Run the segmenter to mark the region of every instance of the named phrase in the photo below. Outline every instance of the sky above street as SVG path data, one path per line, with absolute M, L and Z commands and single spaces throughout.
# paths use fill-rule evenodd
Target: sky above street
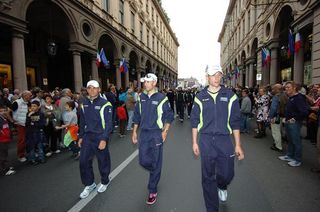
M 219 34 L 221 30 L 229 2 L 229 0 L 222 0 L 218 1 L 210 0 L 199 0 L 195 1 L 177 0 L 162 0 L 162 5 L 168 14 L 170 20 L 170 24 L 178 39 L 180 46 L 178 52 L 178 66 L 179 78 L 194 77 L 203 82 L 205 74 L 205 69 L 207 65 L 220 65 L 220 45 L 218 41 Z

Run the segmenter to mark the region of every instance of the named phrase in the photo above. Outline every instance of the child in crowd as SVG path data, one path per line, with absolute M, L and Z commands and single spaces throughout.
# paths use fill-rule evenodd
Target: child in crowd
M 45 120 L 45 125 L 44 130 L 47 143 L 46 154 L 47 157 L 51 156 L 53 152 L 54 153 L 60 153 L 60 150 L 59 150 L 57 145 L 59 136 L 61 136 L 61 131 L 56 130 L 55 128 L 60 122 L 61 113 L 59 107 L 53 104 L 53 100 L 51 95 L 50 94 L 46 94 L 44 98 L 45 102 L 42 106 L 41 110 L 44 114 Z
M 15 174 L 16 172 L 13 167 L 9 167 L 8 162 L 8 154 L 9 144 L 11 141 L 11 133 L 8 122 L 7 120 L 8 120 L 7 116 L 8 116 L 7 108 L 4 104 L 0 104 L 0 170 L 1 174 L 3 174 L 7 176 Z
M 64 144 L 71 149 L 73 158 L 78 159 L 80 155 L 79 152 L 80 150 L 77 144 L 78 136 L 78 120 L 77 115 L 75 110 L 74 110 L 76 105 L 74 101 L 67 101 L 65 105 L 65 110 L 67 110 L 63 113 L 62 117 L 64 124 L 61 126 L 57 126 L 56 129 L 66 129 L 66 133 L 64 137 Z
M 43 130 L 45 125 L 45 120 L 44 115 L 40 110 L 40 102 L 36 100 L 35 100 L 31 102 L 31 105 L 27 114 L 26 121 L 26 148 L 28 161 L 33 165 L 35 165 L 39 163 L 37 162 L 44 163 L 45 163 L 45 160 L 43 146 L 43 142 L 42 135 L 44 134 Z M 35 155 L 36 149 L 37 151 L 38 157 L 36 157 L 36 153 Z
M 119 135 L 121 138 L 125 136 L 125 131 L 127 119 L 127 115 L 125 107 L 125 103 L 122 101 L 120 101 L 119 104 L 120 105 L 117 109 L 117 115 L 119 119 L 119 123 L 120 127 L 119 131 Z

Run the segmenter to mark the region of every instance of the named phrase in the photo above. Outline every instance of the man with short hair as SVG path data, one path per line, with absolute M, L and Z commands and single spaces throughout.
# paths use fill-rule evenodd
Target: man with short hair
M 92 166 L 94 156 L 96 156 L 101 177 L 101 183 L 97 191 L 101 193 L 106 190 L 109 183 L 109 176 L 111 167 L 110 156 L 108 148 L 108 143 L 111 139 L 112 123 L 112 104 L 100 96 L 101 89 L 99 84 L 96 80 L 92 80 L 87 83 L 88 98 L 85 99 L 81 105 L 80 116 L 79 139 L 78 143 L 81 148 L 80 153 L 80 171 L 82 183 L 86 186 L 80 196 L 81 199 L 86 198 L 95 189 L 96 185 L 94 181 L 93 167 Z
M 31 99 L 32 95 L 31 91 L 26 90 L 22 92 L 21 98 L 18 99 L 13 103 L 11 108 L 13 112 L 13 116 L 14 122 L 15 123 L 18 135 L 17 148 L 17 153 L 18 159 L 20 162 L 24 162 L 27 160 L 25 156 L 26 156 L 25 151 L 26 151 L 25 132 L 26 134 L 25 129 L 26 119 L 28 111 L 28 105 Z
M 270 148 L 275 151 L 282 152 L 282 140 L 281 129 L 282 123 L 281 119 L 285 116 L 284 115 L 283 111 L 281 111 L 281 105 L 282 107 L 284 106 L 281 104 L 285 104 L 282 99 L 285 98 L 281 95 L 285 95 L 282 92 L 282 85 L 280 84 L 276 84 L 272 86 L 272 93 L 273 97 L 272 97 L 270 109 L 269 114 L 269 116 L 271 127 L 272 136 L 274 140 L 274 144 Z
M 227 199 L 227 188 L 234 176 L 234 157 L 237 156 L 239 161 L 244 159 L 244 153 L 241 147 L 240 138 L 240 110 L 237 95 L 230 90 L 220 85 L 223 73 L 220 66 L 206 69 L 206 78 L 209 85 L 196 95 L 191 114 L 193 153 L 197 156 L 201 155 L 202 179 L 202 185 L 204 198 L 207 210 L 207 212 L 217 212 L 219 209 L 219 199 L 224 203 Z M 234 137 L 235 147 L 234 147 L 230 137 L 233 132 Z M 198 134 L 200 134 L 199 145 L 198 142 Z
M 251 101 L 249 97 L 249 90 L 247 89 L 243 89 L 241 93 L 242 93 L 242 98 L 240 111 L 241 113 L 241 133 L 249 133 L 249 119 L 251 112 L 251 105 L 252 105 Z
M 302 152 L 301 133 L 300 131 L 302 126 L 302 122 L 308 115 L 309 111 L 309 107 L 306 100 L 306 97 L 297 91 L 295 81 L 288 81 L 285 86 L 286 93 L 289 97 L 285 112 L 285 123 L 286 133 L 288 140 L 288 146 L 286 155 L 278 157 L 280 160 L 287 161 L 289 166 L 293 167 L 297 167 L 301 166 L 302 158 Z
M 157 79 L 156 75 L 150 73 L 140 80 L 144 83 L 145 91 L 140 96 L 135 107 L 133 120 L 134 126 L 132 136 L 133 145 L 138 143 L 137 131 L 139 126 L 141 130 L 139 140 L 139 161 L 141 166 L 142 166 L 150 172 L 148 187 L 149 193 L 146 203 L 150 205 L 154 204 L 156 202 L 157 194 L 157 186 L 160 179 L 162 163 L 163 145 L 167 137 L 167 134 L 171 123 L 174 119 L 173 112 L 167 97 L 156 90 Z

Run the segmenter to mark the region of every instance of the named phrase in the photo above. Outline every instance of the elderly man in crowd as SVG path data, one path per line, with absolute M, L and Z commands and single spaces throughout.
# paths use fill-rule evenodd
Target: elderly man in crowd
M 31 99 L 32 95 L 31 91 L 26 90 L 22 92 L 21 98 L 18 99 L 13 103 L 11 108 L 13 112 L 13 117 L 16 127 L 18 135 L 17 148 L 17 153 L 18 159 L 21 163 L 26 161 L 25 152 L 26 148 L 25 137 L 25 129 L 26 117 L 28 110 L 28 104 Z

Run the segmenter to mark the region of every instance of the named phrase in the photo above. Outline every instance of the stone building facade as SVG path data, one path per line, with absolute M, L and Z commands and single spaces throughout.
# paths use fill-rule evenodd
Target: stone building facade
M 256 85 L 265 85 L 292 80 L 301 84 L 307 84 L 320 83 L 320 1 L 315 0 L 231 0 L 229 5 L 223 26 L 218 40 L 221 44 L 221 65 L 226 73 L 225 81 L 227 85 L 234 86 L 238 85 L 252 87 Z M 288 52 L 289 32 L 291 29 L 294 39 L 298 32 L 301 38 L 301 49 L 289 56 Z M 263 65 L 262 56 L 262 51 L 263 47 L 270 51 L 271 61 Z M 235 74 L 235 70 L 239 70 L 239 74 Z
M 112 83 L 119 88 L 123 88 L 133 85 L 140 87 L 140 78 L 148 72 L 152 72 L 158 75 L 160 88 L 176 86 L 178 71 L 178 41 L 170 26 L 169 21 L 158 0 L 6 0 L 0 2 L 0 83 L 2 87 L 17 88 L 23 90 L 35 86 L 39 86 L 45 89 L 52 89 L 57 86 L 62 87 L 69 87 L 77 91 L 90 79 L 100 80 L 104 90 Z M 96 54 L 103 48 L 110 65 L 96 67 Z M 125 58 L 129 72 L 120 73 L 119 66 L 121 58 Z

